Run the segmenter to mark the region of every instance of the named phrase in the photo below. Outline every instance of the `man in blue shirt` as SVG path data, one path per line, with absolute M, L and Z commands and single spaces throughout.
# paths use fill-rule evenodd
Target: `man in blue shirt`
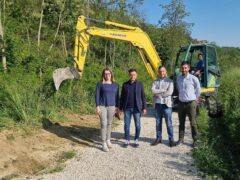
M 199 102 L 199 98 L 201 93 L 201 90 L 199 81 L 197 77 L 189 73 L 190 67 L 189 68 L 189 63 L 187 61 L 183 61 L 181 65 L 181 70 L 182 74 L 178 76 L 177 81 L 177 85 L 179 93 L 179 104 L 178 108 L 179 124 L 179 139 L 178 144 L 179 144 L 183 143 L 184 139 L 185 125 L 186 116 L 188 116 L 190 121 L 191 126 L 192 136 L 194 143 L 197 139 L 198 131 L 197 132 L 196 115 L 196 111 L 197 103 Z
M 198 61 L 196 66 L 196 70 L 194 74 L 196 76 L 200 78 L 201 78 L 200 75 L 204 68 L 204 65 L 202 53 L 199 53 L 198 56 Z
M 120 105 L 119 109 L 121 114 L 122 111 L 124 111 L 124 122 L 125 140 L 124 147 L 126 147 L 129 145 L 130 137 L 130 130 L 131 116 L 133 115 L 134 120 L 135 124 L 135 136 L 134 141 L 135 139 L 134 147 L 138 147 L 139 145 L 138 141 L 139 139 L 141 127 L 140 122 L 140 118 L 141 114 L 145 114 L 146 112 L 146 103 L 144 91 L 144 88 L 141 82 L 137 80 L 137 74 L 136 69 L 130 69 L 129 72 L 129 79 L 127 82 L 123 83 L 122 88 L 120 101 Z

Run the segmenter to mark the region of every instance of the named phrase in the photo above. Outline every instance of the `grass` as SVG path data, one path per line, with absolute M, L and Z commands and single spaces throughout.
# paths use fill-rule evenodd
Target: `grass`
M 15 139 L 14 135 L 12 134 L 8 134 L 6 137 L 6 139 L 10 141 L 14 141 Z
M 58 158 L 57 162 L 63 163 L 64 162 L 70 159 L 71 159 L 76 156 L 76 152 L 74 151 L 68 151 L 66 152 L 62 152 Z
M 62 164 L 57 164 L 57 165 L 51 168 L 47 169 L 46 169 L 40 174 L 48 174 L 60 172 L 64 170 L 65 166 Z
M 64 162 L 65 162 L 70 159 L 71 159 L 76 156 L 76 151 L 72 150 L 70 151 L 63 152 L 58 156 L 57 157 L 55 163 L 53 166 L 47 167 L 42 170 L 36 173 L 39 175 L 42 174 L 46 174 L 59 172 L 63 171 L 65 167 Z
M 198 122 L 198 126 L 201 133 L 200 141 L 197 146 L 193 151 L 193 155 L 197 166 L 199 170 L 203 172 L 205 178 L 212 179 L 240 179 L 240 154 L 239 156 L 240 148 L 240 138 L 239 131 L 240 125 L 239 121 L 240 117 L 240 104 L 239 100 L 240 94 L 239 87 L 240 89 L 240 73 L 239 68 L 235 68 L 230 70 L 226 73 L 222 75 L 222 83 L 218 93 L 218 97 L 223 104 L 224 108 L 224 115 L 220 118 L 209 118 L 203 110 L 200 114 L 200 117 Z
M 208 110 L 206 108 L 202 107 L 199 109 L 199 114 L 197 118 L 197 122 L 198 128 L 200 132 L 200 133 L 204 133 L 205 134 L 208 130 L 209 126 L 208 125 L 209 116 L 208 118 Z
M 1 180 L 10 180 L 18 177 L 19 175 L 15 173 L 8 175 L 1 178 Z

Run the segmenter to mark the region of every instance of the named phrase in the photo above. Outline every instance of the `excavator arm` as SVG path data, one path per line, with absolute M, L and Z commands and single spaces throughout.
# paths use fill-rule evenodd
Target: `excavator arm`
M 136 47 L 140 55 L 144 65 L 147 71 L 152 78 L 155 79 L 157 70 L 160 65 L 161 65 L 161 61 L 150 39 L 146 33 L 139 28 L 113 22 L 109 21 L 103 21 L 104 25 L 109 25 L 119 28 L 117 29 L 109 29 L 94 27 L 88 27 L 86 23 L 86 17 L 80 16 L 77 22 L 74 52 L 74 68 L 64 68 L 56 69 L 53 74 L 54 83 L 57 90 L 58 90 L 60 85 L 63 80 L 68 79 L 77 79 L 81 77 L 83 73 L 89 42 L 90 37 L 93 36 L 110 39 L 123 41 L 131 43 L 132 45 Z M 87 19 L 93 21 L 98 21 L 100 20 Z

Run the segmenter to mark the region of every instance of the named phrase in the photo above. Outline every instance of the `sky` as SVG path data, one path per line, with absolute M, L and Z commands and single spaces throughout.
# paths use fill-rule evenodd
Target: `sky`
M 191 30 L 192 34 L 191 33 L 192 38 L 200 40 L 207 40 L 210 42 L 216 42 L 217 45 L 221 46 L 236 47 L 240 47 L 240 0 L 183 0 L 185 5 L 186 11 L 190 13 L 189 17 L 185 18 L 185 21 L 189 23 L 195 23 Z M 170 0 L 145 0 L 143 5 L 140 8 L 140 12 L 142 12 L 148 23 L 153 24 L 157 24 L 161 17 L 164 10 L 160 6 L 160 4 L 169 4 Z

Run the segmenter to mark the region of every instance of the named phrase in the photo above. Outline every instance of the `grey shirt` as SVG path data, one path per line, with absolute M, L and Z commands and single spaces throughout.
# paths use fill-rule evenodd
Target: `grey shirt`
M 157 78 L 154 82 L 153 80 L 152 87 L 152 92 L 154 96 L 153 97 L 154 103 L 164 104 L 168 106 L 168 107 L 172 107 L 172 100 L 173 86 L 173 82 L 170 78 L 166 77 L 164 78 Z
M 177 81 L 177 85 L 179 93 L 179 100 L 182 102 L 187 102 L 196 100 L 196 98 L 200 96 L 201 92 L 200 82 L 199 81 L 197 77 L 193 75 L 188 73 L 186 77 L 185 78 L 182 74 L 178 76 Z

